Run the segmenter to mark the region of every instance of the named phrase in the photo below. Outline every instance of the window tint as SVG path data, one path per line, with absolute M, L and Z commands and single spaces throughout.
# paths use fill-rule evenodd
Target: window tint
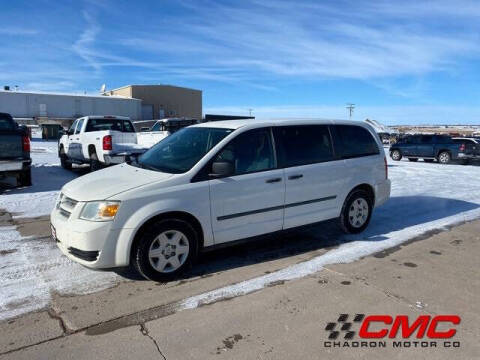
M 15 125 L 13 121 L 7 116 L 0 115 L 0 130 L 13 130 L 15 129 Z
M 77 120 L 79 119 L 75 120 L 69 129 L 68 132 L 72 134 L 74 133 L 76 126 L 79 120 Z
M 333 159 L 333 152 L 328 127 L 325 125 L 301 125 L 297 126 L 274 127 L 275 139 L 279 153 L 279 162 L 282 167 L 287 167 L 296 166 L 328 161 Z
M 434 142 L 437 143 L 445 144 L 448 143 L 452 143 L 452 138 L 446 135 L 437 135 L 433 137 Z
M 208 128 L 200 127 L 194 127 L 192 128 L 185 128 L 167 137 L 159 142 L 139 157 L 138 162 L 139 166 L 149 169 L 169 173 L 183 173 L 189 170 L 201 159 L 219 142 L 225 137 L 229 135 L 233 130 L 229 129 Z
M 232 140 L 217 156 L 215 160 L 233 162 L 235 169 L 235 175 L 238 175 L 272 169 L 275 167 L 272 143 L 269 129 L 255 129 L 241 134 Z
M 345 158 L 349 158 L 372 155 L 379 154 L 379 150 L 376 142 L 371 133 L 363 127 L 350 125 L 335 125 L 338 141 L 336 148 L 340 157 Z
M 112 130 L 124 132 L 135 132 L 130 122 L 118 119 L 107 119 L 103 118 L 101 119 L 89 119 L 86 127 L 85 132 L 89 132 L 103 130 Z
M 126 132 L 135 132 L 135 131 L 130 121 L 128 121 L 124 120 L 123 123 L 124 128 L 123 131 Z
M 79 134 L 83 125 L 84 120 L 83 118 L 79 120 L 77 125 L 76 127 L 75 134 Z
M 422 144 L 431 144 L 433 139 L 433 136 L 431 135 L 423 135 L 422 137 L 421 135 L 420 142 Z

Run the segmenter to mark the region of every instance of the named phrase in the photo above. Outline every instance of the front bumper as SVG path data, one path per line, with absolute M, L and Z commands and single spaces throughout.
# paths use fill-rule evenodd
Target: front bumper
M 85 203 L 77 202 L 70 210 L 70 214 L 62 208 L 54 208 L 50 217 L 51 224 L 54 229 L 58 247 L 68 258 L 85 266 L 91 268 L 108 268 L 119 267 L 128 265 L 129 259 L 129 254 L 122 253 L 117 245 L 120 238 L 130 236 L 133 230 L 131 229 L 112 229 L 113 221 L 98 222 L 83 220 L 78 217 Z

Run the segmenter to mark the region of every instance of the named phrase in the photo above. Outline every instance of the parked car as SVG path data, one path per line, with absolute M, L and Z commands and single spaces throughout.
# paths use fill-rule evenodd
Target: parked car
M 455 143 L 460 144 L 459 157 L 463 164 L 468 164 L 472 160 L 480 160 L 480 138 L 470 137 L 472 138 L 454 138 L 452 139 Z
M 195 119 L 187 118 L 170 118 L 166 119 L 157 120 L 149 131 L 142 131 L 137 134 L 138 143 L 145 146 L 149 148 L 173 133 L 187 126 L 193 125 L 199 122 Z
M 118 165 L 77 178 L 64 186 L 51 215 L 52 235 L 61 251 L 71 259 L 91 268 L 111 268 L 132 265 L 147 279 L 164 280 L 177 275 L 190 265 L 201 251 L 245 239 L 336 218 L 346 233 L 361 233 L 368 225 L 374 208 L 384 203 L 390 196 L 390 183 L 386 159 L 381 141 L 370 126 L 364 123 L 345 121 L 298 121 L 253 122 L 249 119 L 199 124 L 184 128 L 166 138 L 138 158 L 138 162 Z
M 10 114 L 4 113 L 0 113 L 0 178 L 11 176 L 15 176 L 19 185 L 23 186 L 27 186 L 31 185 L 31 168 L 30 145 L 30 139 L 26 127 L 20 126 L 15 122 Z
M 107 165 L 118 164 L 145 152 L 147 148 L 137 144 L 137 135 L 132 123 L 128 117 L 113 116 L 87 116 L 75 120 L 65 136 L 64 134 L 59 140 L 58 152 L 61 162 L 61 166 L 66 169 L 71 169 L 73 163 L 80 164 L 90 164 L 91 171 L 95 171 Z
M 393 144 L 390 148 L 390 155 L 393 160 L 398 161 L 405 157 L 412 161 L 417 161 L 420 157 L 426 162 L 432 162 L 435 160 L 443 164 L 447 164 L 454 160 L 458 160 L 459 158 L 460 145 L 455 143 L 450 136 L 442 135 L 412 135 L 400 139 L 397 143 Z

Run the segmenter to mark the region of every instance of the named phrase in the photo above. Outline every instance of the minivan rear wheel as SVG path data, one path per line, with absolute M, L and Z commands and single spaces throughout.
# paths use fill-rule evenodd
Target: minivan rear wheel
M 132 257 L 132 263 L 135 269 L 144 277 L 150 280 L 157 281 L 168 281 L 177 277 L 186 270 L 190 268 L 198 252 L 198 237 L 192 226 L 183 220 L 175 219 L 162 220 L 149 226 L 140 236 L 139 240 L 133 248 Z
M 373 208 L 373 199 L 365 190 L 359 189 L 351 192 L 347 197 L 342 208 L 340 219 L 340 226 L 344 232 L 354 234 L 362 232 L 368 226 L 371 216 Z

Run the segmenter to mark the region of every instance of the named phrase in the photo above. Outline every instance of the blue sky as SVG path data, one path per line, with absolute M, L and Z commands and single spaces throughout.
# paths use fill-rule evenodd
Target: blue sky
M 94 1 L 0 0 L 0 85 L 18 85 L 20 89 L 80 93 L 96 93 L 103 83 L 110 89 L 128 84 L 170 84 L 203 89 L 204 112 L 246 114 L 251 107 L 256 117 L 324 117 L 347 118 L 345 103 L 356 103 L 355 119 L 373 118 L 387 124 L 440 123 L 480 124 L 479 96 L 480 92 L 480 2 L 464 0 L 410 1 L 291 1 L 269 0 L 215 1 L 190 0 L 170 1 L 142 1 L 98 0 Z

